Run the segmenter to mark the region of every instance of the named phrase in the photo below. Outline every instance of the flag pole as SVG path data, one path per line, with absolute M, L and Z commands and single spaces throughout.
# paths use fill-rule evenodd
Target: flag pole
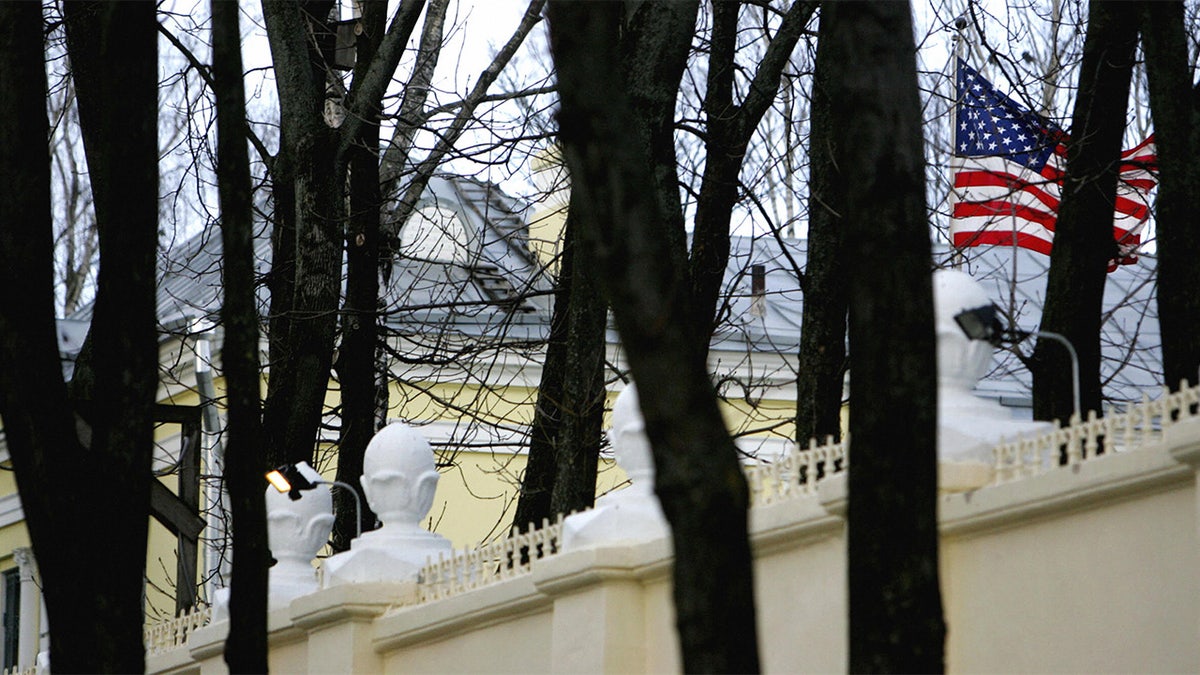
M 1017 210 L 1017 205 L 1015 200 L 1010 200 L 1010 216 L 1012 229 L 1011 240 L 1011 280 L 1009 286 L 1009 317 L 1016 317 L 1016 288 L 1018 281 L 1018 255 L 1019 257 Z M 1014 83 L 1010 81 L 1009 86 L 1012 87 Z
M 951 159 L 958 150 L 958 131 L 957 116 L 958 109 L 961 105 L 961 98 L 958 90 L 959 76 L 959 65 L 967 48 L 967 37 L 965 31 L 968 25 L 968 21 L 964 15 L 959 15 L 954 22 L 955 31 L 952 37 L 953 45 L 952 53 L 951 108 Z M 950 213 L 950 226 L 947 233 L 952 253 L 950 263 L 952 269 L 961 269 L 965 264 L 965 257 L 961 249 L 955 246 L 953 232 L 953 218 L 955 195 L 954 186 L 952 183 L 949 191 Z M 950 178 L 953 182 L 953 170 Z

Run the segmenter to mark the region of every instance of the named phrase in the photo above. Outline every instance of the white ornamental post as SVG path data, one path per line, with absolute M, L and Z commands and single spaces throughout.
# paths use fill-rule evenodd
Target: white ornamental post
M 398 421 L 392 421 L 372 438 L 364 452 L 363 473 L 360 479 L 367 501 L 382 523 L 381 527 L 353 540 L 351 549 L 326 559 L 324 566 L 324 581 L 327 587 L 351 583 L 378 582 L 401 582 L 414 580 L 428 559 L 452 553 L 451 542 L 440 535 L 428 531 L 421 526 L 433 503 L 439 478 L 431 445 L 417 429 Z
M 564 521 L 563 538 L 564 550 L 645 541 L 668 537 L 669 529 L 658 499 L 653 490 L 655 471 L 649 439 L 646 435 L 635 386 L 631 383 L 615 400 L 612 417 L 613 426 L 609 433 L 617 464 L 626 472 L 631 484 L 626 488 L 609 494 L 597 500 L 594 509 L 571 515 Z
M 300 492 L 296 500 L 272 487 L 265 489 L 269 548 L 277 563 L 270 569 L 268 603 L 270 609 L 285 607 L 295 598 L 315 592 L 320 588 L 312 562 L 321 548 L 328 540 L 333 527 L 332 499 L 329 484 L 319 483 L 313 489 Z M 305 477 L 315 482 L 320 480 L 320 475 L 305 463 L 296 466 Z

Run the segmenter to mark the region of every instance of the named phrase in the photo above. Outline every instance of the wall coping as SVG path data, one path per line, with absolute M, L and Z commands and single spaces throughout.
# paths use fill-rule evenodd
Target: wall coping
M 968 536 L 1023 523 L 1031 519 L 1063 515 L 1100 503 L 1110 503 L 1156 493 L 1195 479 L 1195 471 L 1173 458 L 1167 442 L 1160 442 L 1128 452 L 1110 453 L 1068 466 L 1060 467 L 1020 480 L 944 496 L 939 501 L 939 529 L 943 536 Z
M 198 663 L 205 660 L 224 655 L 225 641 L 229 633 L 230 623 L 228 619 L 223 619 L 197 629 L 190 634 L 186 649 L 174 651 L 190 653 L 192 660 Z M 288 607 L 267 612 L 268 648 L 279 647 L 302 640 L 306 637 L 306 631 L 294 625 L 290 617 Z
M 418 595 L 416 580 L 396 583 L 377 582 L 336 585 L 292 600 L 288 608 L 291 620 L 295 625 L 308 631 L 348 622 L 368 622 L 394 608 L 416 604 Z
M 375 619 L 372 646 L 377 653 L 383 653 L 419 642 L 439 639 L 467 630 L 473 630 L 518 617 L 551 611 L 553 599 L 538 591 L 530 575 L 525 574 L 454 596 L 394 610 Z

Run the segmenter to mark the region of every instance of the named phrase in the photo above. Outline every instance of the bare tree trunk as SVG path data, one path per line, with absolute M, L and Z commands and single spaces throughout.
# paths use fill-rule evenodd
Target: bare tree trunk
M 1138 5 L 1132 3 L 1095 0 L 1089 6 L 1089 16 L 1068 150 L 1067 167 L 1056 225 L 1041 328 L 1064 335 L 1073 345 L 1079 356 L 1081 411 L 1101 411 L 1100 356 L 1100 328 L 1108 261 L 1118 256 L 1112 228 L 1116 187 L 1137 32 Z M 1035 419 L 1069 419 L 1073 408 L 1072 368 L 1066 350 L 1056 342 L 1040 339 L 1031 358 Z
M 75 502 L 75 540 L 82 555 L 51 575 L 43 568 L 56 670 L 128 671 L 144 668 L 144 652 L 139 627 L 143 620 L 142 594 L 149 506 L 149 479 L 158 360 L 155 332 L 155 284 L 158 223 L 157 73 L 157 25 L 154 6 L 149 3 L 89 2 L 64 5 L 69 53 L 74 73 L 81 128 L 92 186 L 101 253 L 97 292 L 89 338 L 94 356 L 95 394 L 82 416 L 91 423 L 90 451 L 82 463 L 85 472 L 78 477 L 77 494 L 89 494 L 84 485 L 123 486 L 108 493 L 105 506 Z M 80 606 L 79 595 L 95 597 L 94 612 Z M 90 567 L 90 574 L 80 574 L 80 565 Z M 97 559 L 96 549 L 110 552 Z
M 373 529 L 376 517 L 369 507 L 360 483 L 366 446 L 377 430 L 376 387 L 376 352 L 379 335 L 379 282 L 381 210 L 378 105 L 369 110 L 349 151 L 349 205 L 346 233 L 347 265 L 347 288 L 341 318 L 342 339 L 336 366 L 342 386 L 342 414 L 338 456 L 337 480 L 352 486 L 359 494 L 362 513 L 358 524 L 363 531 Z M 386 26 L 386 2 L 363 3 L 363 32 L 356 40 L 355 81 L 361 81 L 374 60 Z M 348 550 L 356 530 L 354 497 L 341 489 L 334 491 L 336 519 L 332 540 L 333 549 L 338 552 Z
M 602 437 L 602 422 L 606 398 L 604 380 L 605 339 L 607 307 L 598 289 L 593 270 L 581 256 L 577 234 L 578 224 L 568 224 L 567 242 L 573 250 L 568 253 L 573 269 L 569 280 L 565 355 L 557 446 L 557 469 L 551 501 L 551 514 L 566 514 L 592 507 L 595 499 L 597 469 Z
M 852 443 L 848 481 L 849 671 L 854 672 L 942 672 L 945 634 L 938 577 L 936 418 L 936 370 L 929 231 L 926 217 L 923 145 L 910 11 L 907 3 L 844 3 L 824 5 L 819 38 L 829 69 L 820 80 L 828 84 L 833 162 L 838 168 L 835 192 L 845 195 L 842 218 L 846 256 L 856 261 L 848 276 L 851 391 L 850 428 Z
M 55 616 L 72 610 L 60 601 L 69 595 L 71 559 L 80 545 L 69 538 L 75 533 L 64 528 L 73 520 L 72 505 L 62 498 L 70 492 L 48 489 L 60 464 L 76 478 L 70 466 L 85 454 L 75 432 L 75 421 L 59 362 L 54 311 L 50 162 L 46 144 L 49 132 L 45 106 L 47 89 L 42 38 L 42 13 L 40 3 L 0 3 L 0 96 L 0 181 L 6 188 L 0 191 L 0 344 L 0 411 L 30 538 L 49 594 L 51 582 L 60 591 L 46 608 Z M 73 583 L 82 607 L 94 608 L 100 591 L 80 578 Z M 83 653 L 63 654 L 82 668 Z M 58 643 L 63 650 L 73 646 L 69 639 Z M 74 571 L 90 576 L 88 569 Z M 60 629 L 56 623 L 52 641 Z
M 550 2 L 551 48 L 559 75 L 561 136 L 572 178 L 572 187 L 584 204 L 581 232 L 585 255 L 610 302 L 636 382 L 657 468 L 656 489 L 671 527 L 674 550 L 674 600 L 684 668 L 687 672 L 757 672 L 758 659 L 751 562 L 746 518 L 749 495 L 732 440 L 723 425 L 704 359 L 689 330 L 690 302 L 685 269 L 668 229 L 681 215 L 668 213 L 661 191 L 646 191 L 645 185 L 674 185 L 675 158 L 662 156 L 663 148 L 644 142 L 655 135 L 630 130 L 659 129 L 674 110 L 656 103 L 675 99 L 698 9 L 697 3 L 640 4 L 626 17 L 621 4 Z M 628 50 L 632 58 L 621 59 L 620 50 Z
M 37 225 L 50 221 L 45 111 L 46 87 L 40 40 L 42 26 L 39 4 L 5 6 L 3 49 L 13 56 L 4 73 L 3 152 L 18 151 L 29 168 L 14 167 L 6 153 L 0 163 L 6 182 L 4 223 L 20 223 L 22 232 L 4 229 L 5 272 L 17 275 L 4 285 L 4 388 L 0 401 L 30 533 L 44 583 L 56 671 L 126 672 L 144 669 L 142 592 L 149 505 L 152 416 L 157 379 L 157 352 L 154 326 L 157 225 L 157 88 L 155 8 L 149 3 L 71 2 L 64 7 L 83 138 L 93 190 L 101 252 L 98 286 L 89 343 L 89 400 L 67 405 L 53 330 L 52 254 Z M 77 434 L 72 408 L 82 416 Z
M 312 460 L 329 377 L 341 284 L 342 261 L 340 205 L 342 190 L 334 168 L 335 134 L 323 121 L 326 76 L 325 53 L 331 51 L 332 32 L 326 24 L 333 2 L 280 2 L 268 0 L 262 4 L 276 75 L 281 114 L 281 141 L 278 162 L 286 169 L 273 174 L 278 225 L 273 244 L 270 370 L 263 420 L 268 461 L 273 464 Z
M 1164 382 L 1174 392 L 1184 381 L 1197 385 L 1200 367 L 1200 292 L 1200 210 L 1200 172 L 1195 163 L 1200 150 L 1200 87 L 1194 90 L 1190 74 L 1183 2 L 1143 2 L 1141 10 L 1141 22 L 1160 173 L 1156 215 L 1158 249 L 1157 284 L 1158 313 L 1162 334 Z
M 326 80 L 333 49 L 333 32 L 328 21 L 333 2 L 284 2 L 265 0 L 264 11 L 281 103 L 281 149 L 273 167 L 276 215 L 271 278 L 270 379 L 263 419 L 271 462 L 312 460 L 331 365 L 340 287 L 342 241 L 349 235 L 348 301 L 342 312 L 346 354 L 337 367 L 350 381 L 343 391 L 345 432 L 339 459 L 339 476 L 354 486 L 361 472 L 362 453 L 378 422 L 380 401 L 386 406 L 386 364 L 381 369 L 377 279 L 366 267 L 368 260 L 388 274 L 393 230 L 384 231 L 377 211 L 381 199 L 378 148 L 380 106 L 424 6 L 424 0 L 400 2 L 386 31 L 382 30 L 387 3 L 366 3 L 363 26 L 368 32 L 360 37 L 353 81 L 343 99 L 344 115 L 338 130 L 328 128 L 323 118 Z M 402 202 L 402 223 L 434 172 L 463 131 L 493 80 L 537 22 L 541 0 L 533 0 L 519 28 L 478 81 L 449 128 L 440 134 L 437 147 L 423 161 Z M 440 13 L 444 13 L 446 1 L 431 2 L 419 58 L 430 59 L 441 46 Z M 348 546 L 352 522 L 347 494 L 338 492 L 337 547 Z M 402 107 L 406 113 L 421 108 L 424 95 L 408 91 Z M 410 81 L 417 91 L 428 87 L 428 71 L 419 67 Z M 348 172 L 350 177 L 351 218 L 344 213 Z M 373 524 L 373 514 L 363 513 L 363 524 Z M 390 163 L 404 163 L 393 154 Z
M 810 438 L 841 437 L 841 407 L 846 355 L 847 274 L 849 270 L 845 260 L 842 214 L 848 204 L 843 190 L 850 178 L 841 174 L 835 162 L 829 97 L 830 73 L 840 65 L 830 62 L 830 47 L 819 41 L 817 51 L 811 107 L 809 153 L 810 167 L 807 265 L 804 280 L 804 298 L 797 385 L 796 443 L 802 447 Z
M 357 487 L 364 448 L 376 429 L 380 383 L 376 367 L 379 237 L 378 123 L 381 101 L 425 2 L 419 0 L 402 3 L 385 34 L 386 3 L 365 3 L 364 35 L 358 37 L 355 79 L 344 100 L 345 118 L 337 131 L 324 121 L 325 91 L 335 36 L 328 20 L 335 3 L 329 1 L 279 2 L 269 0 L 263 3 L 281 107 L 281 148 L 272 168 L 275 215 L 272 243 L 270 351 L 269 387 L 263 417 L 269 463 L 312 461 L 331 368 L 342 277 L 342 242 L 351 234 L 348 288 L 350 296 L 344 312 L 348 353 L 338 369 L 349 376 L 347 428 L 338 476 Z M 338 490 L 337 545 L 347 547 L 353 522 L 350 496 Z M 350 189 L 353 215 L 343 229 L 348 164 L 356 165 Z M 366 509 L 362 515 L 364 524 L 373 524 L 374 516 Z
M 554 297 L 554 302 L 533 419 L 530 424 L 528 454 L 525 470 L 521 479 L 521 489 L 511 525 L 523 532 L 554 516 L 551 504 L 558 471 L 558 453 L 563 417 L 566 362 L 568 357 L 568 317 L 570 312 L 571 290 L 577 264 L 577 250 L 578 210 L 568 209 Z M 572 203 L 579 203 L 572 197 Z
M 603 377 L 607 309 L 591 273 L 581 256 L 578 235 L 582 203 L 572 196 L 564 232 L 557 287 L 546 356 L 531 430 L 529 455 L 513 525 L 523 530 L 542 521 L 591 507 L 594 502 L 606 390 Z
M 252 193 L 247 143 L 246 110 L 237 4 L 213 0 L 212 4 L 213 86 L 217 108 L 218 140 L 217 175 L 221 212 L 224 302 L 220 311 L 225 331 L 221 354 L 227 389 L 226 484 L 229 494 L 232 516 L 233 563 L 230 605 L 230 632 L 226 641 L 225 660 L 232 673 L 258 673 L 267 672 L 267 601 L 270 554 L 268 550 L 263 476 L 268 467 L 263 452 L 261 418 L 258 309 L 255 294 Z

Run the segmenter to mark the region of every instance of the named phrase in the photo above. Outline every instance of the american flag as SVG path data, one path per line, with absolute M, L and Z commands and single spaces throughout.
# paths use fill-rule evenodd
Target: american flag
M 1053 123 L 1033 113 L 996 90 L 991 83 L 960 59 L 958 63 L 954 156 L 952 160 L 951 235 L 955 247 L 983 245 L 1016 245 L 1046 254 L 1050 254 L 1066 165 L 1066 134 Z M 1157 181 L 1152 171 L 1157 159 L 1152 135 L 1137 146 L 1123 152 L 1114 210 L 1114 236 L 1120 250 L 1120 264 L 1136 263 L 1135 252 L 1150 211 L 1149 193 Z

